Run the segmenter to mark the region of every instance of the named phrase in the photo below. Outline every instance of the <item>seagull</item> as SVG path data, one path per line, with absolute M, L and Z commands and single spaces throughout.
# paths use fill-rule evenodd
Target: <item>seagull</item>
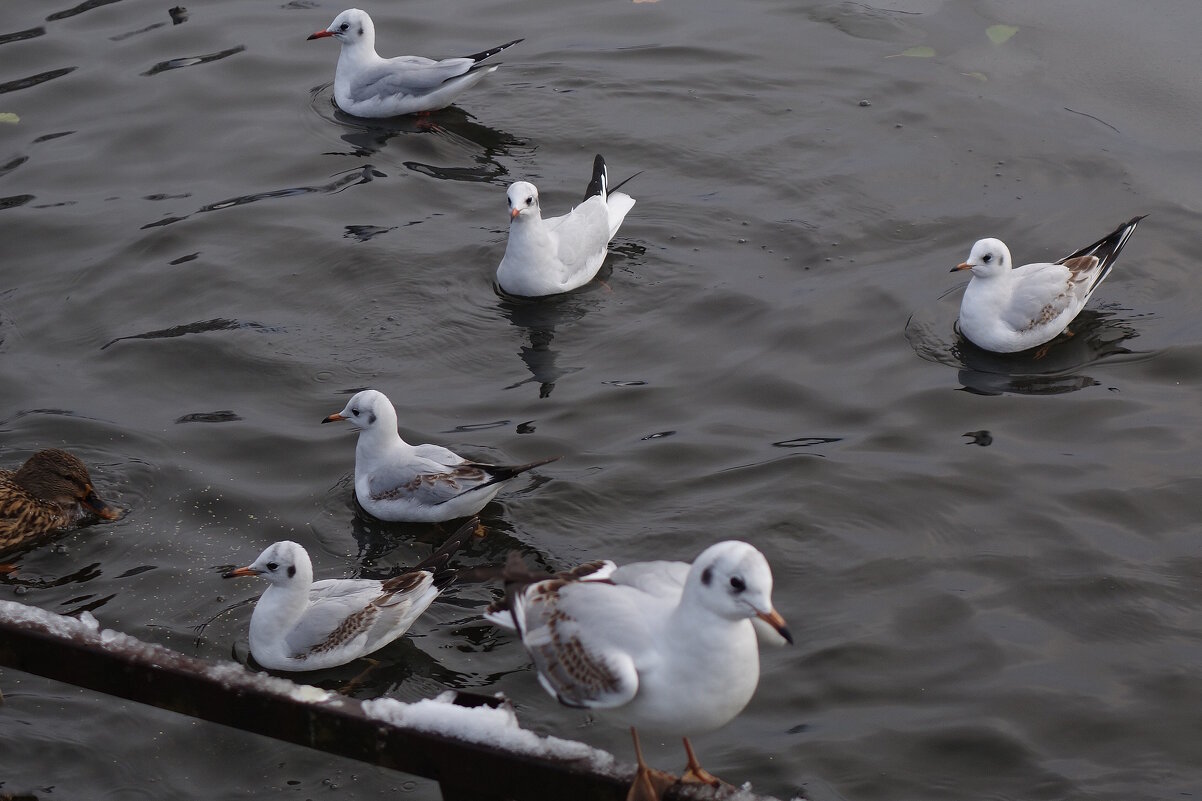
M 638 746 L 637 729 L 642 728 L 683 736 L 688 765 L 683 781 L 716 783 L 698 762 L 687 736 L 715 729 L 732 720 L 749 702 L 759 681 L 757 635 L 752 620 L 762 620 L 789 643 L 793 641 L 784 621 L 771 602 L 773 577 L 763 553 L 745 542 L 730 540 L 707 547 L 691 565 L 677 562 L 643 562 L 618 567 L 607 561 L 593 562 L 551 577 L 530 575 L 515 553 L 506 566 L 506 598 L 489 608 L 485 617 L 496 625 L 515 630 L 532 659 L 541 685 L 566 706 L 609 711 L 631 726 L 640 769 L 636 783 L 652 781 Z
M 959 330 L 975 345 L 989 351 L 1009 353 L 1044 345 L 1066 330 L 1107 275 L 1128 239 L 1145 215 L 1133 218 L 1099 241 L 1078 250 L 1054 263 L 1035 263 L 1014 268 L 1009 250 L 1001 240 L 990 238 L 979 240 L 973 246 L 967 261 L 954 267 L 951 271 L 970 270 L 972 275 L 962 300 L 959 318 Z
M 384 581 L 364 579 L 332 579 L 313 581 L 312 563 L 304 547 L 292 541 L 278 541 L 267 548 L 251 565 L 231 570 L 225 577 L 260 576 L 271 583 L 256 604 L 251 618 L 249 636 L 250 652 L 255 661 L 264 668 L 283 671 L 312 671 L 339 666 L 378 650 L 404 634 L 454 578 L 455 572 L 445 567 L 450 555 L 475 531 L 478 520 L 472 519 L 459 529 L 441 547 L 414 568 Z
M 510 225 L 505 253 L 496 273 L 497 283 L 506 294 L 533 297 L 563 293 L 584 285 L 594 278 L 604 262 L 609 242 L 616 234 L 624 218 L 636 202 L 629 195 L 609 189 L 605 160 L 596 154 L 592 177 L 582 202 L 565 215 L 544 220 L 541 216 L 538 189 L 532 184 L 523 180 L 511 184 L 507 191 Z
M 346 113 L 365 118 L 379 118 L 437 110 L 450 106 L 457 96 L 497 69 L 497 65 L 485 65 L 481 62 L 524 40 L 518 39 L 469 56 L 436 60 L 418 56 L 402 56 L 386 59 L 376 54 L 374 24 L 367 12 L 353 8 L 340 12 L 327 29 L 309 35 L 308 40 L 333 37 L 342 44 L 334 82 L 334 97 L 339 107 Z
M 366 389 L 353 396 L 342 411 L 325 417 L 321 423 L 347 421 L 359 431 L 355 462 L 355 494 L 360 504 L 368 513 L 383 521 L 421 523 L 441 522 L 476 514 L 499 493 L 505 482 L 530 469 L 555 461 L 558 457 L 517 465 L 494 465 L 468 461 L 446 448 L 434 444 L 409 445 L 398 434 L 396 410 L 389 399 L 379 391 Z

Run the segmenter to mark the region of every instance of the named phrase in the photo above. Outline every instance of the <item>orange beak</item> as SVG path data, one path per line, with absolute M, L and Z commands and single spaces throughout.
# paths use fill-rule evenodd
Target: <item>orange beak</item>
M 334 34 L 327 30 L 322 30 L 317 32 L 316 32 L 307 37 L 307 40 L 312 40 L 321 38 L 332 37 Z
M 778 612 L 772 610 L 766 613 L 761 612 L 756 615 L 775 629 L 789 644 L 793 644 L 793 639 L 784 619 Z
M 249 566 L 234 569 L 227 573 L 222 577 L 227 578 L 236 577 L 257 576 L 261 574 L 256 570 Z
M 511 221 L 516 220 L 520 213 L 521 209 L 519 208 L 515 208 L 510 211 L 510 217 Z
M 322 424 L 332 422 L 342 421 L 348 419 L 340 413 L 335 413 L 328 416 L 321 421 Z
M 965 270 L 971 270 L 971 265 L 966 262 L 965 263 L 961 263 L 951 269 L 950 272 L 953 272 Z

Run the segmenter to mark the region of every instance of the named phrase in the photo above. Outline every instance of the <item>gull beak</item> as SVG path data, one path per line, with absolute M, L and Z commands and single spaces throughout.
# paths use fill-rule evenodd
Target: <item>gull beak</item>
M 348 419 L 339 413 L 335 413 L 328 416 L 321 421 L 322 424 L 327 423 L 341 421 Z
M 256 570 L 251 566 L 247 566 L 234 569 L 223 575 L 223 578 L 254 576 L 260 575 L 260 571 Z
M 89 487 L 87 495 L 82 499 L 81 504 L 93 513 L 106 520 L 114 520 L 119 519 L 122 515 L 122 510 L 108 504 L 96 495 L 95 491 Z
M 331 37 L 335 35 L 328 30 L 322 30 L 317 32 L 316 32 L 307 37 L 307 40 L 312 40 L 322 38 Z
M 520 206 L 519 208 L 515 208 L 511 209 L 510 213 L 510 217 L 511 221 L 516 220 L 521 212 Z
M 950 272 L 953 272 L 965 270 L 971 270 L 971 265 L 966 262 L 965 263 L 961 263 L 951 269 Z
M 758 612 L 757 617 L 773 627 L 789 644 L 793 644 L 793 639 L 784 619 L 775 609 L 768 612 Z

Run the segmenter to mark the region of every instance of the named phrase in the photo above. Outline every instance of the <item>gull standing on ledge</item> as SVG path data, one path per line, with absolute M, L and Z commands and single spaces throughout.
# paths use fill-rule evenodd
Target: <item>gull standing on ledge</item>
M 1004 353 L 1017 352 L 1045 344 L 1064 332 L 1108 274 L 1127 240 L 1146 214 L 1130 220 L 1102 239 L 1076 251 L 1054 263 L 1034 263 L 1014 268 L 1009 250 L 1003 242 L 992 238 L 979 240 L 974 245 L 967 261 L 954 267 L 951 272 L 970 269 L 972 276 L 963 296 L 959 318 L 959 329 L 972 343 L 986 350 Z
M 758 639 L 752 620 L 763 620 L 788 642 L 793 642 L 785 623 L 771 603 L 773 578 L 765 556 L 748 543 L 731 540 L 709 546 L 690 565 L 674 562 L 644 562 L 615 567 L 612 562 L 594 562 L 552 577 L 531 575 L 514 555 L 506 567 L 506 598 L 485 613 L 490 622 L 516 631 L 534 663 L 540 684 L 566 706 L 611 711 L 634 729 L 643 727 L 683 737 L 689 762 L 684 781 L 717 782 L 698 764 L 687 735 L 714 730 L 734 718 L 750 701 L 759 681 Z M 634 787 L 655 785 L 655 777 L 643 762 L 634 733 L 640 771 Z
M 563 293 L 584 285 L 594 278 L 603 264 L 609 243 L 635 202 L 628 194 L 609 191 L 606 166 L 602 155 L 596 155 L 593 174 L 582 202 L 565 215 L 544 220 L 541 216 L 538 191 L 533 184 L 523 181 L 512 183 L 507 190 L 509 214 L 511 221 L 505 253 L 496 273 L 497 283 L 509 295 L 532 297 Z
M 435 60 L 418 56 L 402 56 L 386 59 L 376 54 L 374 24 L 365 11 L 353 8 L 342 11 L 328 27 L 309 36 L 309 40 L 328 37 L 336 38 L 342 44 L 334 84 L 334 99 L 344 112 L 360 117 L 378 118 L 438 110 L 450 106 L 457 96 L 477 83 L 500 65 L 484 65 L 480 62 L 523 40 L 518 39 L 482 52 L 463 57 Z
M 441 522 L 476 514 L 497 495 L 505 482 L 530 469 L 555 461 L 557 457 L 519 465 L 494 465 L 468 461 L 446 448 L 432 444 L 410 445 L 399 436 L 395 407 L 383 393 L 369 389 L 355 394 L 341 412 L 329 415 L 321 422 L 349 421 L 359 432 L 355 462 L 355 494 L 360 504 L 368 513 L 383 521 L 421 523 Z
M 314 582 L 311 561 L 304 547 L 292 541 L 280 541 L 268 547 L 253 564 L 230 571 L 225 577 L 261 576 L 271 582 L 252 612 L 249 634 L 250 655 L 265 669 L 288 671 L 318 670 L 342 665 L 375 651 L 403 635 L 456 576 L 446 565 L 450 555 L 475 531 L 478 520 L 472 519 L 415 568 L 383 581 L 364 579 L 328 579 Z

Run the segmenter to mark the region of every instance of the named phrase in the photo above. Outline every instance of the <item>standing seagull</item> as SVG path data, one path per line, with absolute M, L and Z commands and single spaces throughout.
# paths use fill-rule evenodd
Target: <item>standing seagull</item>
M 586 191 L 585 200 L 565 215 L 544 220 L 541 216 L 538 191 L 533 184 L 523 181 L 512 183 L 507 190 L 509 214 L 511 221 L 506 250 L 496 275 L 500 289 L 511 295 L 533 297 L 563 293 L 584 285 L 594 278 L 604 262 L 609 242 L 636 201 L 625 193 L 610 192 L 605 161 L 600 154 L 594 160 L 593 176 Z
M 952 271 L 971 270 L 972 276 L 963 297 L 959 317 L 959 330 L 974 344 L 986 350 L 1004 353 L 1021 351 L 1047 343 L 1066 330 L 1107 275 L 1128 239 L 1145 215 L 1130 220 L 1102 239 L 1076 251 L 1054 263 L 1035 263 L 1013 268 L 1010 252 L 1003 242 L 992 238 L 979 240 L 974 245 L 967 261 L 954 267 Z
M 352 8 L 340 12 L 327 29 L 311 34 L 308 40 L 334 36 L 342 45 L 334 82 L 334 98 L 343 111 L 359 117 L 378 118 L 437 110 L 449 106 L 458 95 L 474 85 L 500 65 L 484 65 L 480 62 L 523 40 L 518 39 L 488 50 L 464 57 L 435 60 L 418 56 L 402 56 L 386 59 L 376 54 L 374 25 L 366 11 Z
M 249 641 L 252 658 L 264 668 L 286 671 L 318 670 L 342 665 L 376 651 L 404 634 L 456 576 L 446 565 L 449 558 L 475 530 L 478 522 L 475 518 L 456 531 L 440 548 L 412 569 L 384 581 L 365 579 L 333 579 L 314 581 L 311 561 L 304 547 L 292 541 L 277 542 L 267 548 L 251 565 L 232 570 L 225 577 L 262 576 L 271 583 L 256 605 L 250 621 Z
M 322 422 L 349 421 L 359 432 L 355 463 L 355 492 L 360 505 L 370 514 L 384 521 L 423 523 L 447 521 L 475 514 L 496 496 L 506 481 L 533 468 L 554 461 L 559 457 L 518 465 L 493 465 L 469 461 L 442 446 L 427 444 L 414 446 L 405 442 L 398 433 L 395 407 L 383 393 L 369 389 L 355 394 L 341 412 L 329 415 Z
M 748 543 L 731 540 L 709 546 L 689 565 L 672 562 L 645 562 L 616 567 L 611 562 L 594 562 L 552 577 L 531 576 L 514 556 L 506 569 L 506 599 L 486 613 L 490 622 L 516 630 L 534 663 L 540 684 L 566 706 L 609 711 L 631 726 L 683 736 L 689 765 L 683 780 L 710 783 L 717 781 L 699 765 L 687 736 L 716 729 L 735 717 L 749 703 L 759 681 L 757 637 L 752 619 L 762 620 L 792 643 L 785 621 L 771 603 L 773 578 L 765 556 Z M 642 759 L 634 733 L 639 769 L 632 795 L 645 784 L 648 790 L 656 783 Z

